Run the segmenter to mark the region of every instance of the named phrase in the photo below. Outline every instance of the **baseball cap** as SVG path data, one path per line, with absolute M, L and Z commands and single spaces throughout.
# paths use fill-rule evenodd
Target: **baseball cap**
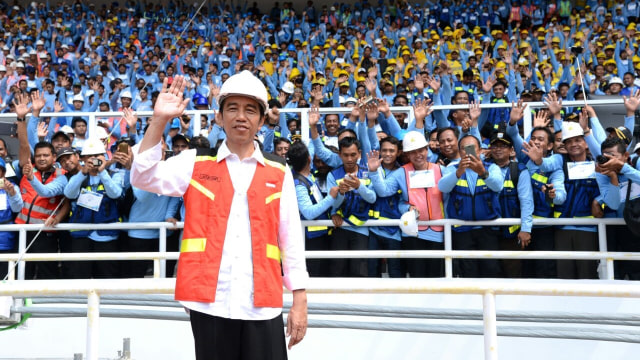
M 613 134 L 617 137 L 621 139 L 628 145 L 631 143 L 632 139 L 632 135 L 629 129 L 628 129 L 624 126 L 620 126 L 615 128 L 614 127 L 610 127 L 605 130 Z
M 56 161 L 58 161 L 62 156 L 75 154 L 76 152 L 73 148 L 69 147 L 64 147 L 60 149 L 59 149 L 56 156 Z M 65 135 L 65 136 L 67 135 L 61 132 L 59 132 L 55 134 L 61 133 Z
M 507 134 L 503 132 L 495 132 L 492 136 L 490 141 L 490 145 L 494 144 L 494 143 L 499 141 L 511 146 L 513 145 L 513 141 L 511 137 Z

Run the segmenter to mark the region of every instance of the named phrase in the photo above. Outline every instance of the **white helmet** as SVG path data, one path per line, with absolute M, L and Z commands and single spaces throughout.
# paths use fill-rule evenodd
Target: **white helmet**
M 609 81 L 609 85 L 614 84 L 624 85 L 622 79 L 620 77 L 614 76 Z
M 257 101 L 266 113 L 268 109 L 268 98 L 267 91 L 263 83 L 249 71 L 245 70 L 230 77 L 223 83 L 218 96 L 218 103 L 221 108 L 225 99 L 230 96 L 242 96 L 251 98 Z
M 282 91 L 288 94 L 293 94 L 294 90 L 294 85 L 292 82 L 288 81 L 283 85 L 282 90 Z
M 109 136 L 107 132 L 104 127 L 100 126 L 97 126 L 96 129 L 95 137 L 99 139 L 105 139 Z
M 408 152 L 420 149 L 429 146 L 424 135 L 417 131 L 410 131 L 405 134 L 402 144 L 404 152 Z
M 96 137 L 92 137 L 84 142 L 82 149 L 81 156 L 96 155 L 100 155 L 106 153 L 104 144 L 101 139 Z
M 120 97 L 121 98 L 132 98 L 132 95 L 130 91 L 126 90 L 125 90 L 121 92 Z
M 579 123 L 573 122 L 564 121 L 562 124 L 562 140 L 563 142 L 568 139 L 571 138 L 578 136 L 582 136 L 584 135 L 584 131 Z
M 80 94 L 76 94 L 75 96 L 74 94 L 72 101 L 78 101 L 83 102 L 85 101 L 83 96 Z
M 403 233 L 408 236 L 414 237 L 418 237 L 418 225 L 417 221 L 418 215 L 415 210 L 411 210 L 406 212 L 401 216 L 400 221 L 400 228 Z

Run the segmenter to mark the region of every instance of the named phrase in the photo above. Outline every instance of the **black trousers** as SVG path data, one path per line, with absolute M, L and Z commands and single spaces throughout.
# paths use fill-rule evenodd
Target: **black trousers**
M 78 278 L 82 279 L 93 278 L 117 278 L 119 275 L 119 262 L 114 260 L 99 260 L 95 261 L 79 261 L 71 262 L 70 267 L 70 278 Z M 75 253 L 100 252 L 118 252 L 119 246 L 117 239 L 104 242 L 94 241 L 87 237 L 71 238 L 71 251 Z
M 529 278 L 557 278 L 556 260 L 550 259 L 525 259 L 523 262 L 523 276 Z M 541 228 L 533 227 L 531 235 L 531 244 L 524 250 L 537 251 L 553 251 L 555 247 L 554 233 L 555 231 L 554 227 L 545 227 Z
M 369 239 L 367 235 L 363 235 L 352 231 L 345 230 L 341 228 L 335 228 L 331 242 L 331 250 L 368 250 Z M 330 276 L 335 277 L 368 277 L 368 259 L 342 259 L 331 259 L 330 264 Z
M 452 232 L 453 250 L 499 250 L 500 231 L 488 228 L 474 229 L 463 232 Z M 499 259 L 454 259 L 453 264 L 454 276 L 459 277 L 484 278 L 495 278 L 501 276 L 501 269 Z
M 558 251 L 598 251 L 598 234 L 594 232 L 575 230 L 569 230 L 557 229 L 555 232 L 555 249 Z M 558 278 L 565 279 L 598 279 L 597 269 L 598 262 L 595 260 L 557 260 L 557 266 Z
M 631 232 L 626 225 L 621 225 L 617 226 L 607 226 L 607 250 L 611 252 L 640 252 L 640 238 L 632 233 Z M 615 279 L 623 280 L 628 278 L 630 280 L 640 280 L 640 261 L 631 261 L 626 260 L 622 261 L 614 261 L 614 267 Z
M 25 279 L 56 279 L 61 278 L 59 262 L 55 261 L 48 261 L 36 262 L 30 261 L 26 263 L 25 272 Z M 29 249 L 27 253 L 59 253 L 59 235 L 55 232 L 48 232 L 42 231 L 35 240 Z M 31 232 L 27 232 L 27 247 L 34 238 L 37 232 L 33 231 Z
M 306 259 L 307 268 L 308 272 L 311 277 L 328 277 L 330 273 L 329 272 L 329 267 L 330 259 Z M 312 251 L 321 251 L 330 250 L 330 241 L 331 235 L 325 234 L 320 236 L 312 238 L 306 237 L 305 242 L 305 250 Z
M 155 252 L 159 251 L 159 239 L 143 239 L 127 236 L 126 244 L 122 245 L 126 252 Z M 153 260 L 132 260 L 124 263 L 123 266 L 123 277 L 130 278 L 144 278 L 150 268 L 153 272 Z M 166 269 L 169 269 L 168 265 Z
M 407 267 L 407 271 L 411 278 L 429 278 L 444 277 L 444 260 L 436 258 L 407 258 L 405 260 Z M 440 243 L 421 239 L 416 237 L 402 237 L 402 250 L 444 250 L 444 243 Z
M 195 344 L 196 360 L 287 360 L 287 354 L 283 319 L 282 314 L 270 320 L 249 320 L 227 319 L 190 310 L 190 318 Z

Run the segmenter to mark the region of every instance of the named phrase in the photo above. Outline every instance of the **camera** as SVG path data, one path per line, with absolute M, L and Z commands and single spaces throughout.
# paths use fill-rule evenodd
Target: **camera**
M 602 155 L 600 155 L 596 157 L 596 161 L 600 164 L 604 164 L 609 161 L 609 158 L 606 157 Z
M 584 49 L 583 48 L 582 46 L 572 46 L 571 48 L 571 52 L 575 55 L 577 55 L 582 54 Z
M 98 158 L 94 158 L 90 160 L 92 161 L 91 162 L 94 167 L 100 167 L 103 163 L 104 162 L 100 159 Z

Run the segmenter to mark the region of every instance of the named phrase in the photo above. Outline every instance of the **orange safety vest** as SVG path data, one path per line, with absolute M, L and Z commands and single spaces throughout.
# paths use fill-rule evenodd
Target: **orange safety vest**
M 185 213 L 185 222 L 175 290 L 175 299 L 184 301 L 215 302 L 215 297 L 223 248 L 234 191 L 225 160 L 218 162 L 215 156 L 197 156 L 190 184 L 184 195 Z M 286 166 L 266 158 L 264 166 L 258 162 L 248 193 L 248 199 L 252 248 L 254 303 L 255 307 L 283 307 L 283 288 L 278 237 L 280 201 Z M 234 224 L 241 227 L 245 224 Z
M 62 194 L 54 197 L 43 197 L 39 196 L 25 176 L 23 176 L 20 182 L 20 188 L 22 193 L 22 197 L 24 205 L 15 220 L 15 224 L 43 224 L 54 211 L 64 197 Z M 57 168 L 50 177 L 46 180 L 45 185 L 50 183 L 55 180 L 58 176 L 63 176 L 63 170 Z M 42 174 L 38 170 L 34 171 L 34 176 L 38 181 L 42 182 Z
M 510 13 L 510 21 L 521 21 L 521 18 L 520 7 L 512 7 Z
M 419 221 L 440 220 L 444 218 L 444 210 L 442 194 L 437 186 L 425 189 L 423 188 L 411 188 L 409 181 L 410 177 L 408 172 L 416 170 L 411 163 L 404 165 L 406 183 L 407 181 L 408 199 L 409 203 L 414 206 L 419 210 Z M 435 183 L 437 184 L 442 176 L 440 167 L 432 163 L 428 163 L 428 169 L 433 168 Z M 444 230 L 444 226 L 432 226 L 420 225 L 419 230 L 426 230 L 430 228 L 435 231 L 440 232 Z

